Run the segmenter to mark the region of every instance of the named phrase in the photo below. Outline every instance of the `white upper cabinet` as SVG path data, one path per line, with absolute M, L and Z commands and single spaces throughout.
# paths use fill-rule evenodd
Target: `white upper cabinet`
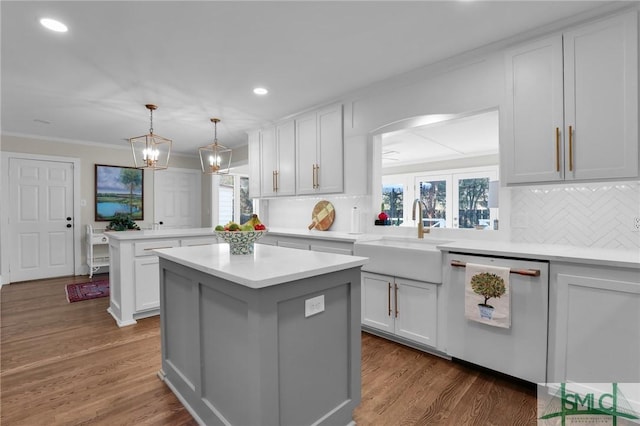
M 248 132 L 250 176 L 250 193 L 252 198 L 314 194 L 339 193 L 344 191 L 343 148 L 343 111 L 340 103 L 300 116 L 296 119 L 284 122 L 275 127 Z
M 343 152 L 343 112 L 341 104 L 337 104 L 302 116 L 295 120 L 296 164 L 296 194 L 314 194 L 337 193 L 342 192 L 344 187 Z
M 509 130 L 502 146 L 505 151 L 504 158 L 508 183 L 562 180 L 564 176 L 561 143 L 561 132 L 563 128 L 563 91 L 562 36 L 558 35 L 523 46 L 507 53 L 507 94 L 509 103 L 506 113 L 506 126 Z
M 633 178 L 638 177 L 638 41 L 637 10 L 629 13 L 604 19 L 567 31 L 562 34 L 517 47 L 506 53 L 507 107 L 505 113 L 505 139 L 502 144 L 504 169 L 508 183 L 548 182 L 583 179 Z
M 296 190 L 298 194 L 307 193 L 315 193 L 316 166 L 317 152 L 317 114 L 314 112 L 305 115 L 295 120 L 297 168 L 296 179 Z
M 278 149 L 278 165 L 276 177 L 276 185 L 277 195 L 295 195 L 295 189 L 295 126 L 294 121 L 290 120 L 280 125 L 276 126 L 276 138 Z
M 252 198 L 259 198 L 261 195 L 260 185 L 261 187 L 261 168 L 260 164 L 261 160 L 260 153 L 260 144 L 261 132 L 258 130 L 248 132 L 248 147 L 249 175 L 249 196 Z
M 637 11 L 606 20 L 565 33 L 564 40 L 565 62 L 565 124 L 567 135 L 565 139 L 565 156 L 568 160 L 569 172 L 565 179 L 620 178 L 638 176 L 638 46 Z
M 291 120 L 275 127 L 264 129 L 260 132 L 260 153 L 261 159 L 260 168 L 261 172 L 260 187 L 260 196 L 265 197 L 291 195 L 295 195 L 295 134 L 294 122 Z

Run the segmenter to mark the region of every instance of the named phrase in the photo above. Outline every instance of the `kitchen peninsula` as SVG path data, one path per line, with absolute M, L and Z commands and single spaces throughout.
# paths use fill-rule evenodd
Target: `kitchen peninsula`
M 153 249 L 186 246 L 201 246 L 219 243 L 212 228 L 192 228 L 187 229 L 152 230 L 132 231 L 110 231 L 105 233 L 109 239 L 110 304 L 108 311 L 114 318 L 118 326 L 122 327 L 135 324 L 137 319 L 159 314 L 159 290 L 158 257 L 154 255 Z
M 154 250 L 160 258 L 160 295 L 162 351 L 162 369 L 160 375 L 198 422 L 207 425 L 289 424 L 352 425 L 352 412 L 360 401 L 360 269 L 368 258 L 255 244 L 254 255 L 231 256 L 227 244 L 199 247 L 185 247 Z

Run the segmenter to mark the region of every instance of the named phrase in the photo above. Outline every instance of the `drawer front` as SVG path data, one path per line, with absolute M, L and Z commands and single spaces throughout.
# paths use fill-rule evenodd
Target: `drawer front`
M 103 234 L 93 234 L 91 238 L 91 243 L 95 245 L 98 244 L 108 244 L 108 240 L 109 241 L 107 236 Z
M 205 237 L 198 237 L 182 239 L 181 242 L 181 246 L 194 246 L 205 245 L 218 244 L 219 242 L 218 238 L 214 236 L 207 236 Z
M 352 244 L 350 248 L 347 244 L 340 246 L 334 245 L 318 244 L 310 244 L 310 250 L 319 252 L 323 252 L 339 254 L 348 255 L 353 255 Z
M 134 252 L 136 257 L 145 256 L 150 256 L 155 254 L 151 251 L 155 249 L 178 247 L 180 246 L 180 240 L 161 240 L 159 241 L 153 241 L 139 242 L 134 244 Z
M 282 247 L 298 249 L 307 250 L 309 250 L 309 244 L 295 242 L 289 241 L 282 241 L 278 240 L 278 246 Z

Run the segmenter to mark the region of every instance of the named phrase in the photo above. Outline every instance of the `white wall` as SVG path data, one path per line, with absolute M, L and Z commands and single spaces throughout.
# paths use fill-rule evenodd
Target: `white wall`
M 344 103 L 345 194 L 334 195 L 276 198 L 264 203 L 265 209 L 261 216 L 268 219 L 267 226 L 278 227 L 306 228 L 310 222 L 313 206 L 322 198 L 332 202 L 336 209 L 336 219 L 331 230 L 348 233 L 351 208 L 356 205 L 361 212 L 361 230 L 368 232 L 400 232 L 386 227 L 376 227 L 372 224 L 378 211 L 372 204 L 371 189 L 372 158 L 371 135 L 376 129 L 403 119 L 429 114 L 457 114 L 497 107 L 503 120 L 505 88 L 505 69 L 502 51 L 494 51 L 495 45 L 387 80 L 331 101 Z M 535 189 L 552 190 L 559 188 L 569 194 L 563 185 L 548 185 L 535 188 L 501 188 L 500 232 L 478 232 L 463 230 L 446 230 L 456 237 L 473 235 L 527 242 L 536 237 L 535 242 L 564 243 L 586 246 L 601 246 L 625 248 L 640 246 L 637 233 L 632 233 L 627 220 L 621 220 L 619 225 L 606 228 L 607 237 L 591 239 L 577 238 L 555 238 L 559 234 L 548 231 L 548 221 L 529 220 L 527 227 L 523 227 L 522 217 L 517 215 L 530 200 L 539 199 L 550 211 L 558 202 L 548 197 L 540 198 Z M 56 155 L 68 155 L 82 158 L 82 198 L 88 201 L 82 212 L 82 225 L 92 222 L 93 163 L 130 165 L 129 151 L 3 136 L 1 150 Z M 562 214 L 568 223 L 580 223 L 579 228 L 589 231 L 602 228 L 603 216 L 594 213 L 602 202 L 601 194 L 611 183 L 593 183 L 590 191 L 583 193 L 584 209 L 564 209 Z M 630 182 L 630 196 L 616 197 L 616 201 L 607 201 L 614 209 L 639 216 L 638 182 Z M 145 219 L 143 226 L 153 221 L 147 214 L 152 208 L 153 181 L 145 175 Z M 211 203 L 211 185 L 203 180 L 203 218 L 209 216 Z M 200 168 L 197 158 L 180 158 L 171 156 L 177 167 Z M 559 29 L 564 24 L 560 22 L 551 27 L 530 32 L 526 37 L 542 35 L 546 32 Z M 234 150 L 234 164 L 246 162 L 246 149 Z M 518 39 L 499 43 L 501 47 L 524 40 L 524 35 Z M 509 200 L 512 196 L 514 200 L 512 215 Z M 512 219 L 517 222 L 515 228 L 510 225 Z M 561 203 L 570 203 L 566 197 Z
M 24 137 L 3 135 L 1 148 L 3 153 L 24 153 L 76 158 L 80 158 L 80 198 L 84 203 L 80 208 L 80 218 L 75 218 L 74 224 L 81 227 L 81 236 L 78 242 L 81 250 L 81 264 L 85 265 L 86 261 L 85 232 L 85 226 L 90 223 L 96 228 L 104 228 L 108 222 L 95 222 L 95 164 L 101 164 L 131 167 L 133 163 L 130 146 L 126 145 L 121 149 L 109 147 L 101 144 L 88 144 L 65 142 Z M 136 221 L 141 228 L 151 228 L 154 221 L 153 203 L 154 199 L 154 172 L 144 171 L 144 221 Z M 197 156 L 189 157 L 172 154 L 171 159 L 171 166 L 190 169 L 201 169 Z M 3 170 L 0 179 L 7 179 L 9 170 Z M 2 200 L 3 204 L 8 198 L 8 194 L 2 193 Z M 8 247 L 0 247 L 0 253 L 7 253 Z M 4 233 L 7 230 L 0 226 L 0 232 Z M 0 276 L 5 274 L 0 269 Z
M 322 198 L 332 202 L 336 209 L 336 219 L 331 231 L 349 232 L 350 209 L 357 205 L 362 213 L 361 221 L 365 232 L 406 234 L 406 230 L 389 227 L 376 227 L 372 224 L 378 212 L 372 201 L 370 185 L 372 158 L 372 134 L 381 127 L 408 118 L 429 114 L 456 114 L 496 107 L 500 109 L 500 118 L 504 120 L 505 69 L 502 51 L 475 56 L 471 54 L 385 81 L 342 99 L 345 106 L 345 195 L 275 199 L 269 201 L 269 226 L 302 228 L 308 224 L 313 206 Z M 541 185 L 533 187 L 500 188 L 500 231 L 479 233 L 471 230 L 436 230 L 435 236 L 443 238 L 482 238 L 541 243 L 624 249 L 640 249 L 640 232 L 633 230 L 633 219 L 640 216 L 640 181 L 615 183 L 608 182 L 566 185 Z
M 411 75 L 406 79 L 392 82 L 343 99 L 345 107 L 344 127 L 345 141 L 345 194 L 308 197 L 273 199 L 269 200 L 269 226 L 298 228 L 309 225 L 313 205 L 322 198 L 331 201 L 336 209 L 336 218 L 331 231 L 349 232 L 351 208 L 356 205 L 361 211 L 361 223 L 364 232 L 389 232 L 373 225 L 377 211 L 373 209 L 371 197 L 370 182 L 372 160 L 371 133 L 381 127 L 407 118 L 430 114 L 455 114 L 502 107 L 505 85 L 503 58 L 501 54 L 491 54 L 481 58 L 471 57 L 434 70 L 425 70 L 422 75 Z

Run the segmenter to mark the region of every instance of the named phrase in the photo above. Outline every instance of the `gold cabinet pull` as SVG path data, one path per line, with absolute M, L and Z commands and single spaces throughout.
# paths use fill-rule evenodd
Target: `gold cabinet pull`
M 392 311 L 391 310 L 391 284 L 389 281 L 388 286 L 388 316 L 391 316 Z
M 275 174 L 275 192 L 278 192 L 279 188 L 279 173 L 276 169 Z
M 319 172 L 318 174 L 319 169 L 319 165 L 317 164 L 313 164 L 312 168 L 313 188 L 315 189 L 319 188 Z
M 394 300 L 395 308 L 395 317 L 397 318 L 399 313 L 398 308 L 398 285 L 396 284 L 394 284 L 395 288 Z
M 560 173 L 560 131 L 559 127 L 556 127 L 556 171 Z
M 573 138 L 572 134 L 573 132 L 572 126 L 569 126 L 569 170 L 573 172 Z
M 274 193 L 276 190 L 276 173 L 275 171 L 276 170 L 272 171 L 272 189 Z
M 312 186 L 314 190 L 316 187 L 316 176 L 315 169 L 316 167 L 314 163 L 312 166 Z

